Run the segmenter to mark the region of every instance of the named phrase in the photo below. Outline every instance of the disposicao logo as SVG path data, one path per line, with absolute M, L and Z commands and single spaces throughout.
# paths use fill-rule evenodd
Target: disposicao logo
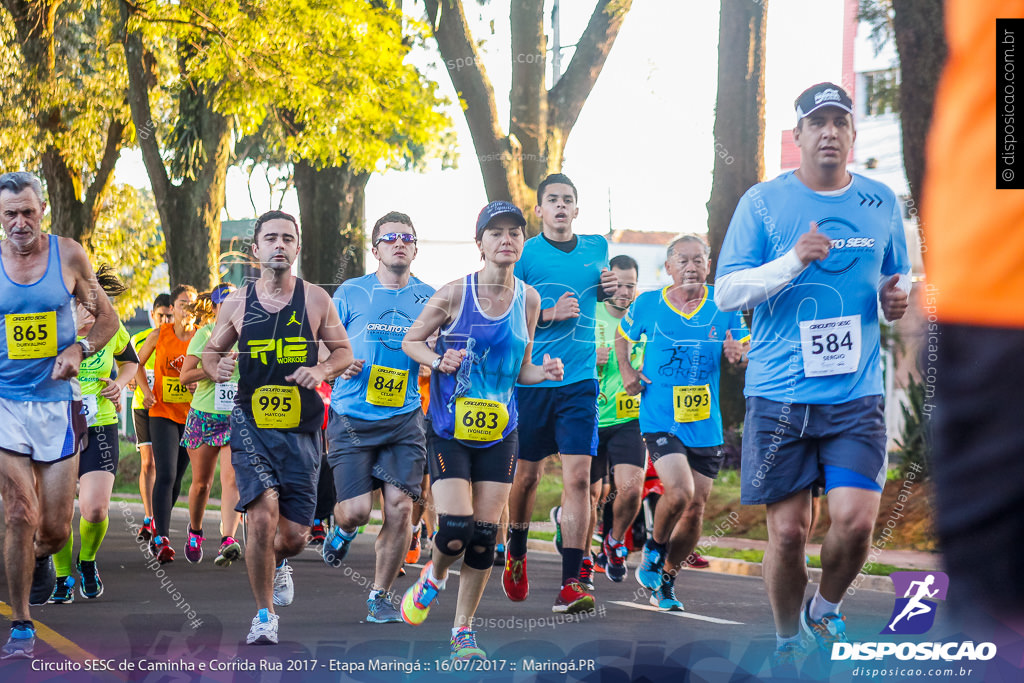
M 880 633 L 909 635 L 924 634 L 933 626 L 935 618 L 938 600 L 945 600 L 949 582 L 948 576 L 942 572 L 893 572 L 890 576 L 894 585 L 896 598 L 894 608 L 887 625 Z

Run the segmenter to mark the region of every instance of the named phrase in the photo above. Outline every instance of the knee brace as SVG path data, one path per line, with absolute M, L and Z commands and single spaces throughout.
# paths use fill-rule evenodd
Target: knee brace
M 494 561 L 497 530 L 497 524 L 491 522 L 475 521 L 473 529 L 473 534 L 469 541 L 463 561 L 466 566 L 482 571 L 490 568 Z
M 442 553 L 452 556 L 458 556 L 465 550 L 473 534 L 473 517 L 440 514 L 438 518 L 438 529 L 434 539 L 434 544 Z

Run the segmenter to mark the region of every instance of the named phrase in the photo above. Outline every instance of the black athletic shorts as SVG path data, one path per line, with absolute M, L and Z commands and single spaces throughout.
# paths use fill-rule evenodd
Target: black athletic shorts
M 462 479 L 472 482 L 485 481 L 509 484 L 513 481 L 518 445 L 518 430 L 513 430 L 500 442 L 481 448 L 470 447 L 455 439 L 445 439 L 432 433 L 429 438 L 428 462 L 432 482 L 447 479 Z
M 685 455 L 692 470 L 712 479 L 717 478 L 724 456 L 722 445 L 709 447 L 692 447 L 686 446 L 673 434 L 666 432 L 655 432 L 643 434 L 652 463 L 656 463 L 662 456 L 673 453 L 680 453 Z
M 598 444 L 597 455 L 592 463 L 590 480 L 592 484 L 609 475 L 616 465 L 633 465 L 642 469 L 645 464 L 646 450 L 639 426 L 639 420 L 634 419 L 623 423 L 606 427 L 598 427 Z
M 88 445 L 81 451 L 79 465 L 79 477 L 89 472 L 98 471 L 104 471 L 116 476 L 119 460 L 118 425 L 116 424 L 88 427 Z

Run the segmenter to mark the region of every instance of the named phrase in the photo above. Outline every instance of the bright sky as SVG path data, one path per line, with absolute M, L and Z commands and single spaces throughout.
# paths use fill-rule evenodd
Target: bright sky
M 719 1 L 696 0 L 682 4 L 674 0 L 636 0 L 569 140 L 563 168 L 580 191 L 580 215 L 574 226 L 580 233 L 604 233 L 613 228 L 704 232 L 714 156 L 713 126 L 716 91 Z M 780 132 L 793 126 L 793 100 L 805 87 L 824 80 L 841 81 L 842 0 L 772 0 L 769 4 L 766 80 L 766 168 L 769 178 L 778 173 Z M 459 169 L 421 174 L 390 171 L 373 176 L 367 188 L 366 216 L 369 224 L 391 209 L 410 214 L 422 239 L 471 241 L 475 216 L 487 200 L 463 113 L 454 105 L 450 112 L 460 143 Z M 481 8 L 475 1 L 464 2 L 477 40 L 486 39 L 484 60 L 496 93 L 501 120 L 507 127 L 510 74 L 508 16 L 497 2 Z M 561 33 L 563 45 L 574 44 L 587 24 L 593 1 L 561 0 Z M 243 173 L 233 169 L 228 182 L 228 214 L 235 219 L 254 216 Z M 116 168 L 118 181 L 148 185 L 138 153 L 128 152 Z M 457 101 L 446 70 L 436 55 L 436 67 L 428 72 L 453 102 Z M 270 208 L 265 187 L 253 186 L 259 211 Z M 285 209 L 298 213 L 293 195 L 285 201 Z M 445 258 L 420 251 L 419 259 Z M 564 51 L 563 70 L 572 53 Z M 489 21 L 494 20 L 494 35 L 490 34 Z

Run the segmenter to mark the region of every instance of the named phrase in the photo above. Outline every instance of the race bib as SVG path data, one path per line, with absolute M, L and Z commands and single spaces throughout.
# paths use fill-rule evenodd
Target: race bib
M 461 397 L 456 400 L 456 406 L 455 439 L 486 442 L 500 440 L 508 422 L 509 416 L 505 405 L 491 400 Z
M 82 396 L 82 412 L 86 420 L 87 426 L 92 427 L 95 423 L 97 418 L 98 408 L 98 397 L 95 395 L 87 394 Z
M 857 371 L 861 354 L 861 328 L 860 315 L 849 316 L 800 322 L 801 346 L 805 377 L 818 377 L 851 373 Z
M 162 401 L 169 404 L 174 403 L 191 403 L 192 395 L 185 385 L 181 384 L 178 377 L 166 376 L 162 376 Z
M 231 412 L 234 406 L 235 396 L 237 392 L 237 382 L 223 382 L 215 384 L 214 405 L 214 410 L 218 412 Z
M 710 418 L 711 405 L 709 385 L 699 386 L 673 386 L 674 420 L 680 423 L 686 423 L 704 420 Z
M 639 417 L 640 396 L 634 396 L 624 392 L 620 392 L 615 395 L 616 405 L 616 419 L 634 419 Z
M 367 402 L 373 405 L 385 407 L 400 407 L 404 405 L 408 376 L 408 371 L 373 365 L 370 370 L 367 394 Z
M 146 368 L 145 373 L 147 380 L 148 385 L 151 390 L 154 386 L 155 376 L 155 370 Z
M 21 314 L 5 314 L 6 335 L 8 358 L 13 359 L 35 359 L 57 356 L 56 311 Z
M 254 420 L 258 428 L 283 429 L 299 427 L 301 416 L 301 401 L 298 386 L 266 385 L 255 390 L 253 394 L 251 404 Z

